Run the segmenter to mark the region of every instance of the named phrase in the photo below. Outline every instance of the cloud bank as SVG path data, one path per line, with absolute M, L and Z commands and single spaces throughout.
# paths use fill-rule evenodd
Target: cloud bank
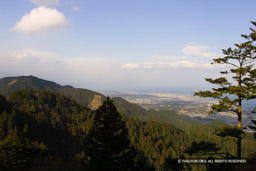
M 145 69 L 155 69 L 172 68 L 192 68 L 190 69 L 197 68 L 197 69 L 204 68 L 212 68 L 213 66 L 209 63 L 201 63 L 193 62 L 188 60 L 170 61 L 163 61 L 161 59 L 153 61 L 149 60 L 144 62 L 145 63 L 140 64 L 132 63 L 128 63 L 121 66 L 125 68 L 136 69 L 140 68 Z
M 53 30 L 57 31 L 58 30 L 67 25 L 68 25 L 68 21 L 64 15 L 64 14 L 55 9 L 48 8 L 44 6 L 40 6 L 40 7 L 32 9 L 30 13 L 23 16 L 20 21 L 19 21 L 9 30 L 26 34 L 37 32 L 43 32 Z
M 102 86 L 103 82 L 103 79 L 105 84 L 108 82 L 112 85 L 112 80 L 117 79 L 116 74 L 118 70 L 119 62 L 113 59 L 98 58 L 92 57 L 62 57 L 55 53 L 46 51 L 41 51 L 33 49 L 25 49 L 21 50 L 13 50 L 3 53 L 3 51 L 0 51 L 0 57 L 1 61 L 0 66 L 0 77 L 6 76 L 27 75 L 32 75 L 36 76 L 50 80 L 55 81 L 62 84 L 69 84 L 80 87 L 91 87 Z
M 141 63 L 127 63 L 121 66 L 124 68 L 137 69 L 153 69 L 174 68 L 185 68 L 196 69 L 209 68 L 213 68 L 217 66 L 215 64 L 215 66 L 210 64 L 212 59 L 215 58 L 222 56 L 222 54 L 214 53 L 210 53 L 204 52 L 210 48 L 207 46 L 202 46 L 194 44 L 192 45 L 190 44 L 185 47 L 184 47 L 182 51 L 186 56 L 171 56 L 167 57 L 161 56 L 153 56 Z
M 196 57 L 201 57 L 212 58 L 210 59 L 220 56 L 220 54 L 214 53 L 209 53 L 203 52 L 209 49 L 211 47 L 206 46 L 194 45 L 189 45 L 187 46 L 182 50 L 184 54 L 198 56 Z
M 87 88 L 95 90 L 133 90 L 137 91 L 139 89 L 145 91 L 150 90 L 179 89 L 201 89 L 210 86 L 205 82 L 204 78 L 209 77 L 214 77 L 216 72 L 218 75 L 218 71 L 208 63 L 200 62 L 199 58 L 192 56 L 178 56 L 174 57 L 152 56 L 142 63 L 127 63 L 118 59 L 111 58 L 82 56 L 80 57 L 63 57 L 53 52 L 41 51 L 33 49 L 25 49 L 21 50 L 14 50 L 4 53 L 0 50 L 0 57 L 1 61 L 0 66 L 0 77 L 8 76 L 27 75 L 34 75 L 45 79 L 54 81 L 63 85 L 68 84 L 82 88 Z

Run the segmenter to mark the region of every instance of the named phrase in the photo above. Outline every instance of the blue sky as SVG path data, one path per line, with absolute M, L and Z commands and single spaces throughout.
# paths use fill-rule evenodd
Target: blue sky
M 33 75 L 63 84 L 69 84 L 79 87 L 99 90 L 178 91 L 191 92 L 197 90 L 206 89 L 212 86 L 204 81 L 205 77 L 218 77 L 219 66 L 213 66 L 209 65 L 213 58 L 221 57 L 221 49 L 231 47 L 235 44 L 243 41 L 240 35 L 249 33 L 250 21 L 256 21 L 256 14 L 255 9 L 256 1 L 252 0 L 239 1 L 235 0 L 138 0 L 12 0 L 8 1 L 0 1 L 0 60 L 0 77 L 24 75 Z

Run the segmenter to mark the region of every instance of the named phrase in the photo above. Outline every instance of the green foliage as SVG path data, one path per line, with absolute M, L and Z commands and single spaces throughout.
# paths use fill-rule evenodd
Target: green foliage
M 0 93 L 4 95 L 4 96 L 8 96 L 9 94 L 18 90 L 29 89 L 39 90 L 40 89 L 51 90 L 55 91 L 62 87 L 61 86 L 55 83 L 50 81 L 46 81 L 33 76 L 22 76 L 18 77 L 7 77 L 0 80 Z
M 249 125 L 248 127 L 253 130 L 254 130 L 254 138 L 256 139 L 256 120 L 252 120 L 252 122 L 255 126 L 253 126 Z
M 216 79 L 206 78 L 206 81 L 217 85 L 221 88 L 213 88 L 213 91 L 204 91 L 196 92 L 195 95 L 202 97 L 211 97 L 215 98 L 220 99 L 219 105 L 215 105 L 212 109 L 217 112 L 221 111 L 225 111 L 229 110 L 237 113 L 241 111 L 237 110 L 242 100 L 247 100 L 255 98 L 255 75 L 254 62 L 256 57 L 255 52 L 256 47 L 254 45 L 254 40 L 250 35 L 248 36 L 242 35 L 246 38 L 246 42 L 239 44 L 235 44 L 236 48 L 232 49 L 233 48 L 223 49 L 223 53 L 225 57 L 214 59 L 214 62 L 211 64 L 223 64 L 227 65 L 231 69 L 224 71 L 219 72 L 224 75 L 228 74 L 231 75 L 233 80 L 235 84 L 230 80 L 226 77 L 221 77 Z M 227 95 L 234 95 L 238 98 L 231 100 Z
M 149 165 L 154 166 L 156 170 L 162 170 L 163 168 L 170 169 L 165 167 L 169 166 L 167 160 L 170 162 L 175 157 L 177 165 L 177 158 L 181 158 L 183 153 L 187 146 L 188 139 L 183 130 L 175 128 L 175 127 L 163 122 L 151 121 L 141 121 L 137 119 L 130 118 L 127 122 L 127 128 L 128 126 L 131 142 L 137 150 L 141 151 L 148 160 Z
M 27 154 L 28 161 L 32 160 L 29 156 L 34 156 L 34 154 L 39 154 L 41 150 L 49 149 L 49 153 L 52 157 L 57 158 L 61 155 L 62 160 L 70 161 L 66 163 L 74 162 L 71 160 L 83 147 L 83 140 L 86 133 L 89 130 L 91 117 L 91 112 L 77 104 L 74 100 L 65 97 L 59 94 L 43 90 L 38 91 L 28 90 L 23 90 L 11 94 L 6 102 L 11 105 L 10 109 L 0 113 L 0 140 L 3 144 L 3 147 L 14 149 L 12 162 L 16 162 L 16 158 L 22 154 Z M 21 165 L 17 165 L 17 167 L 30 167 L 32 162 L 24 161 Z M 15 143 L 10 143 L 8 137 L 12 137 Z M 50 156 L 45 159 L 50 163 L 48 160 L 53 161 Z M 6 140 L 11 145 L 11 147 L 6 146 Z M 33 160 L 38 160 L 35 156 Z M 17 158 L 18 163 L 22 163 L 18 160 Z
M 227 66 L 228 70 L 219 72 L 223 75 L 228 75 L 232 76 L 232 79 L 228 79 L 227 77 L 220 77 L 215 79 L 207 78 L 206 79 L 209 83 L 214 84 L 219 86 L 219 88 L 213 88 L 212 91 L 203 91 L 195 92 L 195 95 L 202 97 L 209 97 L 219 99 L 219 104 L 213 105 L 211 113 L 218 112 L 223 112 L 230 111 L 236 113 L 238 117 L 238 130 L 230 129 L 224 129 L 219 131 L 217 135 L 225 137 L 228 135 L 231 136 L 235 136 L 237 139 L 237 157 L 241 159 L 241 151 L 242 139 L 241 135 L 242 121 L 242 101 L 252 99 L 256 97 L 256 92 L 255 88 L 256 80 L 256 70 L 254 67 L 256 56 L 256 47 L 254 43 L 255 39 L 254 40 L 255 30 L 251 28 L 250 30 L 252 31 L 250 35 L 242 35 L 246 40 L 246 42 L 239 44 L 235 44 L 236 47 L 234 48 L 223 49 L 223 53 L 225 56 L 220 58 L 214 59 L 212 64 L 223 64 Z M 230 95 L 234 97 L 233 101 L 230 97 Z M 255 25 L 254 21 L 251 23 Z M 222 131 L 228 131 L 225 133 Z
M 214 134 L 220 136 L 224 138 L 238 138 L 245 134 L 243 130 L 240 129 L 235 126 L 219 126 L 215 128 L 215 130 Z
M 130 103 L 127 101 L 119 97 L 115 97 L 111 99 L 113 100 L 115 106 L 116 106 L 118 111 L 124 115 L 129 116 L 134 116 L 142 118 L 148 113 L 145 109 L 138 105 Z
M 93 99 L 95 95 L 97 95 L 101 97 L 101 101 L 102 103 L 105 99 L 105 97 L 99 93 L 97 93 L 93 91 L 85 89 L 82 89 L 70 87 L 63 87 L 59 89 L 58 88 L 58 92 L 68 97 L 72 97 L 76 102 L 86 107 L 88 107 L 88 106 Z
M 0 169 L 3 170 L 11 170 L 17 168 L 23 168 L 27 166 L 31 163 L 32 159 L 39 158 L 43 156 L 48 155 L 48 149 L 46 145 L 42 143 L 38 143 L 37 141 L 24 144 L 20 143 L 15 137 L 9 136 L 5 139 L 0 141 Z
M 10 103 L 6 101 L 5 97 L 0 94 L 0 113 L 4 112 L 5 111 L 10 111 L 11 107 L 11 104 Z
M 79 104 L 85 107 L 89 108 L 88 106 L 91 102 L 94 99 L 95 95 L 100 96 L 101 102 L 102 103 L 106 98 L 106 97 L 99 93 L 86 89 L 74 88 L 71 86 L 62 86 L 53 82 L 45 80 L 32 76 L 21 76 L 19 77 L 8 77 L 0 79 L 0 93 L 4 95 L 4 96 L 8 96 L 13 92 L 20 90 L 26 90 L 30 89 L 35 90 L 49 90 L 60 93 L 62 95 L 69 97 L 73 99 Z M 146 110 L 139 106 L 135 104 L 132 104 L 125 100 L 121 98 L 116 97 L 112 99 L 118 111 L 122 114 L 131 116 L 142 117 L 148 114 Z M 40 102 L 41 103 L 43 103 L 42 98 Z
M 78 104 L 74 100 L 65 97 L 60 94 L 42 90 L 37 91 L 29 90 L 13 92 L 8 98 L 7 102 L 4 97 L 2 102 L 10 104 L 10 109 L 5 109 L 0 115 L 0 141 L 6 141 L 6 138 L 11 136 L 19 146 L 13 146 L 14 158 L 12 162 L 16 161 L 15 156 L 22 154 L 14 151 L 19 147 L 30 147 L 34 142 L 40 144 L 41 142 L 46 145 L 49 150 L 49 155 L 42 158 L 38 157 L 29 157 L 23 166 L 19 165 L 18 168 L 24 167 L 32 170 L 35 167 L 40 170 L 56 170 L 70 167 L 83 168 L 80 164 L 76 162 L 76 157 L 85 149 L 90 147 L 85 145 L 89 142 L 87 134 L 93 135 L 90 130 L 94 129 L 93 123 L 100 115 L 92 114 L 92 112 L 85 109 Z M 155 168 L 159 170 L 170 167 L 166 161 L 171 161 L 171 159 L 182 155 L 181 143 L 185 149 L 186 135 L 182 130 L 165 123 L 159 123 L 155 121 L 143 121 L 126 118 L 126 124 L 122 118 L 118 113 L 117 120 L 120 127 L 127 125 L 128 131 L 125 127 L 123 132 L 117 132 L 113 134 L 111 128 L 106 136 L 98 137 L 108 140 L 112 148 L 120 146 L 120 150 L 127 142 L 132 141 L 131 146 L 123 152 L 122 156 L 126 156 L 125 162 L 118 163 L 126 163 L 130 168 L 146 170 L 151 170 Z M 109 124 L 119 126 L 115 122 L 114 115 L 104 115 L 104 124 Z M 115 135 L 121 133 L 124 138 L 122 143 L 120 137 L 115 139 Z M 84 158 L 85 163 L 85 167 L 88 167 L 88 158 Z M 117 115 L 116 110 L 112 104 L 111 110 L 114 110 Z M 81 159 L 87 155 L 80 155 Z M 32 153 L 26 153 L 30 156 L 33 156 Z M 130 159 L 133 164 L 129 165 Z M 3 146 L 9 147 L 5 143 Z M 104 126 L 103 131 L 107 130 Z
M 215 143 L 208 142 L 202 141 L 198 143 L 194 142 L 192 142 L 192 144 L 186 151 L 186 153 L 192 154 L 195 153 L 201 153 L 205 155 L 209 154 L 211 152 L 217 152 L 221 149 L 218 147 L 217 148 Z
M 106 101 L 102 104 L 96 112 L 91 130 L 90 130 L 86 139 L 85 154 L 89 162 L 89 167 L 93 170 L 122 170 L 134 167 L 131 159 L 133 157 L 131 151 L 130 141 L 128 137 L 128 131 L 125 124 L 117 110 L 112 101 L 107 97 Z
M 83 106 L 87 107 L 94 97 L 94 95 L 98 95 L 102 97 L 101 98 L 102 102 L 105 98 L 104 96 L 98 93 L 85 89 L 80 89 L 74 88 L 71 86 L 62 86 L 51 81 L 44 80 L 33 76 L 21 76 L 19 77 L 8 77 L 1 79 L 0 80 L 0 93 L 4 95 L 4 96 L 8 96 L 13 92 L 20 90 L 26 90 L 30 89 L 35 90 L 50 90 L 55 92 L 59 92 L 59 93 L 69 97 L 72 97 L 78 103 Z

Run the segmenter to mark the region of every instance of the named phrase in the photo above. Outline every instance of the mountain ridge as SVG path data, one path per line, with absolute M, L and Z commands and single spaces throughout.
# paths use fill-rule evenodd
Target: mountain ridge
M 53 91 L 58 92 L 66 96 L 72 97 L 75 100 L 82 105 L 89 108 L 88 105 L 90 103 L 94 96 L 96 94 L 102 97 L 105 97 L 99 93 L 87 89 L 73 88 L 75 87 L 69 85 L 65 85 L 63 86 L 52 81 L 46 80 L 30 75 L 31 76 L 26 76 L 6 77 L 0 79 L 0 93 L 5 96 L 7 96 L 11 93 L 18 90 L 29 89 L 37 90 L 40 89 L 49 90 Z M 104 99 L 106 98 L 102 98 L 102 102 Z M 83 98 L 83 96 L 85 97 L 87 98 Z
M 5 77 L 1 79 L 0 80 L 0 94 L 4 95 L 6 97 L 11 93 L 19 90 L 28 89 L 39 90 L 37 89 L 49 90 L 63 94 L 65 96 L 73 98 L 73 99 L 81 105 L 88 108 L 92 110 L 96 110 L 102 103 L 106 98 L 106 96 L 102 95 L 103 94 L 88 89 L 82 88 L 75 88 L 69 85 L 67 85 L 63 86 L 59 84 L 52 81 L 46 80 L 30 75 L 31 76 L 27 76 Z M 125 114 L 123 115 L 141 116 L 145 115 L 147 112 L 145 109 L 138 105 L 129 102 L 121 98 L 117 97 L 113 98 L 112 99 L 120 113 Z
M 102 103 L 107 97 L 101 94 L 102 93 L 95 92 L 91 90 L 80 88 L 75 88 L 71 86 L 63 86 L 52 81 L 45 80 L 34 76 L 18 76 L 16 77 L 7 77 L 0 79 L 0 94 L 1 94 L 7 97 L 9 94 L 18 90 L 29 89 L 37 90 L 40 89 L 49 90 L 60 93 L 65 96 L 70 97 L 76 101 L 79 104 L 87 108 L 92 110 L 96 110 Z M 173 111 L 161 111 L 147 110 L 137 104 L 131 103 L 124 99 L 120 97 L 111 97 L 118 111 L 122 114 L 126 116 L 136 117 L 143 120 L 150 120 L 163 121 L 172 124 L 172 125 L 188 129 L 193 129 L 193 127 L 201 125 L 197 122 L 193 120 L 180 115 Z

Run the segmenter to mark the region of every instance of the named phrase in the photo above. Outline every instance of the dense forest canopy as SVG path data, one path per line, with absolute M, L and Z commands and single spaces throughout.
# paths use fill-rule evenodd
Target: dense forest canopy
M 70 98 L 68 98 L 60 94 L 45 90 L 21 90 L 13 93 L 6 99 L 1 95 L 1 104 L 5 104 L 1 111 L 0 120 L 1 124 L 0 131 L 1 151 L 0 160 L 2 169 L 7 169 L 11 164 L 15 168 L 29 168 L 33 169 L 37 163 L 43 159 L 44 162 L 48 161 L 48 165 L 42 165 L 42 169 L 58 168 L 64 165 L 70 167 L 74 165 L 78 168 L 85 167 L 77 161 L 77 156 L 82 152 L 85 147 L 86 137 L 90 130 L 93 126 L 94 112 L 83 107 Z M 130 118 L 126 118 L 127 129 L 131 138 L 131 143 L 135 148 L 135 152 L 137 149 L 141 152 L 136 153 L 138 162 L 144 161 L 153 167 L 163 168 L 165 159 L 173 155 L 180 155 L 180 153 L 175 152 L 175 148 L 178 148 L 180 141 L 186 137 L 183 131 L 164 123 L 141 121 L 137 119 Z M 21 164 L 14 164 L 20 162 L 18 156 L 21 155 L 18 148 L 24 148 L 25 151 L 32 144 L 36 144 L 35 151 L 39 152 L 35 154 L 26 153 L 28 159 Z M 16 145 L 12 149 L 11 157 L 6 161 L 6 154 L 7 150 L 5 146 L 7 141 Z M 175 139 L 181 135 L 181 140 Z M 144 167 L 148 164 L 139 164 Z M 158 158 L 159 155 L 163 157 Z M 36 155 L 37 157 L 31 156 Z M 143 157 L 144 159 L 139 159 Z
M 96 112 L 82 106 L 71 98 L 62 95 L 58 93 L 47 90 L 21 90 L 10 94 L 7 98 L 0 96 L 1 103 L 0 126 L 0 155 L 1 169 L 11 170 L 15 168 L 31 170 L 54 170 L 58 169 L 69 170 L 82 170 L 88 167 L 88 162 L 83 158 L 84 150 L 88 144 L 87 135 L 93 127 Z M 191 122 L 192 126 L 182 128 L 182 123 L 179 128 L 167 122 L 172 120 L 172 115 L 162 112 L 150 112 L 151 114 L 145 115 L 143 121 L 137 117 L 121 114 L 122 118 L 127 128 L 129 141 L 133 151 L 133 167 L 140 169 L 163 170 L 180 169 L 185 168 L 189 170 L 199 168 L 208 168 L 204 165 L 197 165 L 193 166 L 180 164 L 176 163 L 178 158 L 185 158 L 197 157 L 204 158 L 208 156 L 195 153 L 193 154 L 186 152 L 194 143 L 204 141 L 214 143 L 219 150 L 226 153 L 234 154 L 232 142 L 225 143 L 218 137 L 212 134 L 214 126 L 201 124 Z M 247 133 L 243 142 L 246 146 L 242 154 L 246 157 L 251 157 L 255 152 L 255 143 L 252 134 Z M 221 158 L 217 154 L 211 157 Z M 185 119 L 185 124 L 189 121 Z M 152 118 L 156 118 L 153 122 Z

